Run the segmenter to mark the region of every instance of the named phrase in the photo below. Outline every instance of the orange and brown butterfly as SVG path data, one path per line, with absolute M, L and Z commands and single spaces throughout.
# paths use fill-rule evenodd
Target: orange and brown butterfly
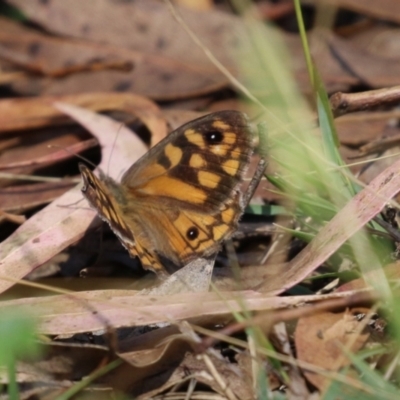
M 92 207 L 96 209 L 100 217 L 107 222 L 131 255 L 139 257 L 144 268 L 152 270 L 162 277 L 174 272 L 199 257 L 209 257 L 218 251 L 223 240 L 227 238 L 236 230 L 238 221 L 264 170 L 263 161 L 247 195 L 240 190 L 242 180 L 257 142 L 257 136 L 250 126 L 245 114 L 237 111 L 220 111 L 196 119 L 178 128 L 161 141 L 128 169 L 119 183 L 101 173 L 99 179 L 85 164 L 79 164 L 83 180 L 82 192 Z

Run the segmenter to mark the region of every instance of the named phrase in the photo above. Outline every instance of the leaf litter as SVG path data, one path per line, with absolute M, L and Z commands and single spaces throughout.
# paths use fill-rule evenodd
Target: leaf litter
M 368 171 L 354 164 L 352 171 L 361 171 L 365 187 L 317 229 L 289 207 L 283 226 L 311 231 L 308 245 L 300 235 L 286 242 L 281 264 L 264 262 L 266 252 L 279 252 L 270 244 L 289 233 L 277 226 L 272 239 L 262 229 L 258 235 L 233 240 L 241 261 L 245 252 L 250 255 L 240 270 L 224 272 L 225 266 L 214 272 L 213 291 L 207 292 L 213 264 L 201 260 L 161 287 L 139 291 L 116 288 L 84 291 L 40 297 L 2 298 L 0 309 L 28 310 L 38 318 L 40 333 L 49 335 L 53 342 L 44 344 L 47 351 L 40 361 L 18 363 L 18 383 L 26 383 L 24 395 L 48 396 L 97 390 L 122 392 L 143 399 L 179 392 L 207 397 L 213 393 L 225 399 L 255 399 L 262 390 L 285 389 L 287 396 L 304 398 L 324 393 L 335 382 L 366 393 L 377 393 L 371 382 L 362 382 L 345 351 L 358 353 L 393 339 L 383 332 L 378 342 L 370 328 L 373 314 L 378 312 L 383 300 L 390 301 L 392 290 L 382 268 L 398 250 L 394 247 L 381 258 L 362 259 L 361 272 L 350 265 L 355 259 L 348 251 L 347 240 L 359 240 L 353 251 L 361 253 L 366 239 L 350 239 L 365 226 L 378 235 L 389 235 L 370 221 L 383 211 L 400 189 L 398 161 L 391 157 L 388 166 L 375 164 Z M 169 127 L 214 109 L 243 107 L 226 89 L 231 85 L 179 28 L 162 2 L 112 2 L 104 0 L 70 3 L 8 0 L 43 30 L 38 30 L 5 20 L 0 35 L 0 64 L 5 74 L 2 79 L 16 95 L 36 95 L 29 98 L 8 98 L 0 100 L 2 171 L 30 175 L 48 173 L 57 168 L 54 163 L 71 162 L 71 153 L 86 151 L 90 159 L 96 158 L 96 141 L 73 124 L 75 120 L 101 143 L 101 169 L 116 178 L 147 150 L 142 141 L 121 123 L 94 112 L 106 112 L 138 127 L 152 145 L 166 136 L 166 120 L 172 121 Z M 60 195 L 72 185 L 70 176 L 57 182 L 20 184 L 9 178 L 1 182 L 0 203 L 4 217 L 7 212 L 25 213 L 28 219 L 17 229 L 2 221 L 6 228 L 0 248 L 0 288 L 7 296 L 21 279 L 55 257 L 100 225 L 81 197 L 79 185 Z M 398 27 L 371 27 L 360 32 L 354 23 L 348 23 L 346 36 L 336 29 L 328 34 L 310 32 L 311 52 L 329 93 L 348 91 L 363 85 L 370 89 L 398 84 L 397 53 L 384 50 L 394 48 Z M 359 148 L 376 141 L 369 151 L 381 154 L 393 146 L 382 143 L 384 134 L 397 135 L 396 110 L 385 104 L 386 110 L 371 110 L 338 118 L 336 122 L 344 158 L 360 154 Z M 179 9 L 187 23 L 231 72 L 238 75 L 238 62 L 230 53 L 236 35 L 243 36 L 242 18 L 207 5 L 206 19 L 199 18 L 198 11 Z M 284 32 L 284 22 L 277 21 L 293 56 L 292 68 L 305 95 L 311 92 L 298 34 Z M 357 11 L 360 18 L 396 20 L 396 13 L 342 0 L 341 7 Z M 359 273 L 370 288 L 346 282 L 346 273 Z M 36 146 L 26 141 L 26 134 L 39 139 L 38 132 L 45 132 Z M 273 186 L 263 183 L 258 199 L 271 197 L 264 192 Z M 49 131 L 65 132 L 65 139 L 53 138 Z M 332 289 L 331 274 L 340 282 L 338 289 Z M 386 399 L 393 388 L 389 386 L 379 393 Z M 385 216 L 385 222 L 396 224 L 396 217 Z M 183 100 L 194 109 L 182 111 Z M 285 7 L 279 13 L 291 13 L 293 8 Z M 257 222 L 270 223 L 264 214 Z M 146 97 L 164 101 L 159 106 Z M 327 294 L 319 293 L 327 281 Z M 366 92 L 365 106 L 373 95 Z M 369 46 L 372 40 L 380 42 L 380 46 Z M 199 335 L 203 326 L 212 330 Z M 32 367 L 40 369 L 41 373 L 32 374 Z M 34 208 L 53 201 L 39 211 Z M 42 152 L 49 143 L 55 147 Z M 44 289 L 47 280 L 38 280 Z M 20 200 L 18 190 L 27 198 Z M 218 257 L 216 265 L 225 265 Z M 117 334 L 117 346 L 111 338 Z M 106 263 L 102 255 L 97 262 Z

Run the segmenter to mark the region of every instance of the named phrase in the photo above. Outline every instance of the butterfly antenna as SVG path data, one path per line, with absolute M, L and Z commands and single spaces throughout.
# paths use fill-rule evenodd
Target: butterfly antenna
M 86 163 L 94 167 L 95 168 L 97 168 L 97 166 L 92 162 L 86 158 L 62 146 L 56 145 L 48 145 L 48 148 L 57 148 L 61 149 L 70 154 L 80 159 Z
M 115 146 L 116 143 L 119 135 L 123 126 L 123 124 L 121 123 L 114 140 L 111 151 L 110 156 L 108 161 L 107 170 L 107 175 L 109 175 L 109 172 L 110 164 L 112 156 Z

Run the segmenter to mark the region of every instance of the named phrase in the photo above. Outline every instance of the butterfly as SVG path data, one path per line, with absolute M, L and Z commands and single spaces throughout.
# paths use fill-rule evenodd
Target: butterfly
M 183 125 L 171 133 L 151 149 L 125 172 L 120 183 L 100 172 L 98 177 L 84 164 L 79 164 L 83 181 L 82 192 L 84 196 L 102 219 L 107 222 L 131 255 L 139 257 L 144 268 L 154 271 L 159 277 L 164 278 L 196 259 L 201 257 L 206 258 L 213 255 L 219 250 L 221 243 L 231 235 L 237 228 L 238 221 L 260 180 L 265 168 L 265 163 L 263 158 L 245 194 L 239 189 L 258 140 L 255 130 L 251 127 L 245 114 L 237 111 L 220 111 L 193 120 Z

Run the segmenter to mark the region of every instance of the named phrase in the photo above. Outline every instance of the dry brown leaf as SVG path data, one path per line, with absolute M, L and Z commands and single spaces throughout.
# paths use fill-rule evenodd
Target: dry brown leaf
M 48 82 L 42 93 L 53 94 L 79 92 L 84 87 L 89 90 L 131 91 L 159 99 L 172 99 L 206 93 L 222 88 L 228 84 L 227 80 L 206 57 L 201 49 L 196 46 L 174 19 L 164 3 L 152 0 L 130 3 L 120 2 L 116 3 L 106 0 L 85 1 L 73 0 L 69 2 L 57 1 L 46 3 L 34 0 L 29 3 L 17 0 L 10 0 L 10 3 L 17 7 L 27 16 L 47 30 L 60 35 L 73 35 L 78 38 L 106 43 L 120 50 L 122 56 L 130 54 L 134 64 L 133 72 L 127 73 L 101 71 L 94 74 L 82 74 Z M 240 34 L 239 19 L 231 15 L 214 10 L 207 12 L 207 18 L 203 18 L 201 13 L 182 8 L 183 17 L 191 27 L 226 67 L 232 68 L 233 61 L 229 53 L 235 42 L 235 37 Z M 91 85 L 91 89 L 87 86 L 94 77 Z
M 17 130 L 37 128 L 49 125 L 57 125 L 64 124 L 70 119 L 53 106 L 54 102 L 58 101 L 86 108 L 93 111 L 122 111 L 136 116 L 142 120 L 152 134 L 152 142 L 156 143 L 166 136 L 166 123 L 157 105 L 149 99 L 134 94 L 114 93 L 85 93 L 78 95 L 54 96 L 45 96 L 38 98 L 14 99 L 0 100 L 0 113 L 2 116 L 2 123 L 0 127 L 0 132 L 7 132 Z
M 332 53 L 329 47 L 329 38 L 331 34 L 317 30 L 313 30 L 309 36 L 310 52 L 321 76 L 328 93 L 339 91 L 348 91 L 351 85 L 356 85 L 360 83 L 359 79 L 347 71 L 338 61 Z M 290 34 L 286 34 L 284 37 L 292 58 L 292 67 L 296 77 L 296 81 L 304 93 L 311 93 L 311 86 L 300 39 L 298 35 Z
M 299 319 L 295 334 L 295 338 L 297 355 L 300 360 L 305 361 L 320 367 L 327 371 L 337 371 L 344 366 L 351 363 L 343 354 L 342 346 L 346 348 L 354 353 L 361 349 L 368 339 L 370 335 L 370 331 L 363 330 L 360 334 L 360 328 L 365 327 L 365 320 L 357 318 L 357 314 L 366 315 L 372 310 L 358 307 L 335 313 L 331 312 L 326 312 Z M 366 288 L 366 283 L 365 276 L 342 285 L 334 293 L 354 291 Z M 331 381 L 316 373 L 305 372 L 306 377 L 318 388 L 322 391 Z M 388 279 L 398 279 L 400 273 L 398 263 L 393 263 L 383 269 Z M 350 348 L 346 347 L 351 344 Z
M 398 85 L 400 82 L 400 58 L 396 52 L 386 56 L 379 54 L 380 50 L 376 51 L 370 45 L 363 47 L 349 39 L 346 40 L 332 35 L 329 40 L 329 45 L 336 56 L 339 62 L 346 66 L 347 70 L 359 79 L 362 84 L 367 85 L 372 88 L 378 88 L 386 86 Z M 392 30 L 392 35 L 385 35 L 387 43 L 381 43 L 379 48 L 391 47 L 390 41 L 395 41 L 397 46 L 400 35 L 400 29 Z
M 51 37 L 5 18 L 0 18 L 0 58 L 8 61 L 12 64 L 28 72 L 36 74 L 44 75 L 48 77 L 63 77 L 70 74 L 85 71 L 95 71 L 103 69 L 113 69 L 125 71 L 131 70 L 133 66 L 133 62 L 131 57 L 125 57 L 114 50 L 98 44 L 86 42 L 79 42 L 75 40 Z
M 132 91 L 158 99 L 174 99 L 207 93 L 228 85 L 228 81 L 207 58 L 202 49 L 195 45 L 184 30 L 174 19 L 164 3 L 151 0 L 133 3 L 117 3 L 106 0 L 97 0 L 95 5 L 91 1 L 81 2 L 75 0 L 67 6 L 60 0 L 44 4 L 38 0 L 27 2 L 19 0 L 9 0 L 37 23 L 59 35 L 74 35 L 79 38 L 108 44 L 122 59 L 129 58 L 134 64 L 134 70 L 128 73 L 99 71 L 95 74 L 81 74 L 61 80 L 46 81 L 41 93 L 54 94 L 79 92 L 84 88 L 88 90 Z M 201 40 L 209 51 L 229 70 L 235 74 L 240 63 L 240 54 L 233 55 L 237 48 L 237 38 L 246 34 L 240 18 L 215 10 L 207 11 L 207 18 L 202 18 L 203 14 L 177 6 L 178 10 L 182 15 L 184 20 Z M 329 92 L 338 91 L 345 91 L 352 85 L 360 84 L 360 80 L 340 64 L 332 53 L 328 40 L 321 32 L 314 32 L 310 37 L 312 55 Z M 303 91 L 310 92 L 310 85 L 301 45 L 298 35 L 286 35 L 286 42 L 292 54 L 292 64 L 297 80 Z M 76 13 L 90 16 L 90 18 L 76 18 Z
M 400 129 L 392 124 L 393 119 L 398 118 L 400 114 L 396 109 L 391 111 L 367 112 L 361 112 L 353 114 L 349 114 L 336 119 L 335 123 L 341 144 L 349 146 L 359 146 L 389 135 L 400 133 Z
M 87 139 L 87 133 L 80 127 L 64 128 L 58 129 L 56 134 L 50 129 L 43 129 L 39 131 L 34 131 L 29 135 L 22 133 L 18 135 L 14 134 L 15 141 L 13 146 L 7 146 L 8 139 L 0 140 L 0 143 L 4 144 L 4 150 L 0 156 L 1 186 L 8 186 L 18 180 L 18 174 L 29 175 L 37 170 L 73 157 L 80 152 L 94 147 L 98 144 L 97 140 L 92 138 Z M 73 175 L 66 170 L 65 174 Z M 46 181 L 46 176 L 41 180 Z M 24 180 L 30 181 L 29 177 Z
M 19 185 L 14 187 L 0 188 L 0 209 L 10 212 L 23 212 L 27 210 L 49 202 L 59 197 L 74 186 L 77 184 L 68 180 L 60 180 L 60 182 L 50 182 L 33 184 Z
M 365 323 L 357 319 L 356 313 L 367 313 L 368 309 L 359 309 L 346 310 L 344 313 L 321 313 L 309 317 L 301 318 L 298 322 L 295 333 L 296 350 L 298 359 L 319 367 L 323 370 L 328 371 L 337 371 L 346 365 L 350 365 L 350 361 L 343 353 L 343 347 L 346 348 L 350 345 L 349 351 L 356 352 L 364 345 L 369 336 L 368 332 L 359 333 L 359 325 Z M 321 391 L 332 382 L 321 375 L 313 372 L 305 372 L 306 378 Z
M 184 358 L 186 353 L 192 351 L 190 341 L 186 336 L 181 334 L 175 327 L 166 327 L 140 335 L 136 338 L 131 340 L 134 348 L 127 352 L 119 353 L 118 356 L 126 362 L 106 377 L 103 382 L 124 391 L 128 391 L 136 396 L 142 393 L 159 387 L 165 383 L 168 378 L 178 366 Z M 146 382 L 145 386 L 142 382 Z
M 347 293 L 311 296 L 270 297 L 266 294 L 249 291 L 224 292 L 220 294 L 212 293 L 181 293 L 167 296 L 141 295 L 132 290 L 94 290 L 85 292 L 80 292 L 69 295 L 61 295 L 39 298 L 27 298 L 0 302 L 0 311 L 7 310 L 11 307 L 15 313 L 20 308 L 27 308 L 33 315 L 38 317 L 41 332 L 47 334 L 70 334 L 91 331 L 97 331 L 104 328 L 97 315 L 102 315 L 114 328 L 139 326 L 169 322 L 174 322 L 189 319 L 199 324 L 216 322 L 222 324 L 232 320 L 232 312 L 242 312 L 244 304 L 247 311 L 264 311 L 282 309 L 316 301 L 338 297 L 346 297 Z M 97 310 L 97 314 L 93 316 L 92 309 Z

